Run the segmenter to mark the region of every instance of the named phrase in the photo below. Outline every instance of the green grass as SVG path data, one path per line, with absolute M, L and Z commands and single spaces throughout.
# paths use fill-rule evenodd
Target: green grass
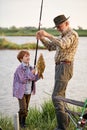
M 30 108 L 28 114 L 26 121 L 28 127 L 25 129 L 24 130 L 54 130 L 54 128 L 55 128 L 57 124 L 56 119 L 54 107 L 51 100 L 46 101 L 48 102 L 43 102 L 45 103 L 41 105 L 41 109 L 37 109 L 36 107 L 34 108 Z M 3 117 L 1 114 L 0 116 L 0 124 L 3 130 L 14 130 L 12 119 L 8 117 Z M 76 130 L 76 129 L 71 121 L 69 127 L 67 130 Z M 83 130 L 86 130 L 87 128 L 85 129 Z M 74 108 L 73 110 L 75 110 Z M 20 129 L 22 130 L 24 129 Z
M 2 129 L 3 130 L 14 130 L 12 120 L 10 117 L 4 116 L 1 114 L 0 115 L 0 126 Z
M 29 111 L 27 120 L 27 124 L 29 124 L 30 130 L 53 130 L 56 124 L 56 120 L 54 108 L 51 101 L 47 102 L 46 102 L 41 106 L 41 110 L 39 110 L 36 108 L 32 109 L 32 107 Z
M 14 26 L 10 28 L 0 28 L 0 36 L 35 36 L 37 31 L 39 30 L 35 27 L 25 27 L 17 28 Z M 51 28 L 40 28 L 46 30 L 47 32 L 52 34 L 53 35 L 58 36 L 59 35 L 59 31 L 58 33 L 57 29 Z M 78 32 L 78 35 L 81 36 L 87 36 L 87 29 L 73 29 L 77 31 L 75 32 Z
M 78 34 L 80 36 L 87 37 L 87 30 L 75 30 Z
M 13 50 L 20 49 L 36 49 L 36 44 L 34 43 L 27 43 L 19 45 L 20 44 L 13 43 L 9 41 L 8 41 L 4 38 L 2 39 L 0 39 L 0 49 L 12 49 L 10 50 L 15 49 Z M 46 48 L 42 46 L 38 46 L 38 49 L 44 49 Z

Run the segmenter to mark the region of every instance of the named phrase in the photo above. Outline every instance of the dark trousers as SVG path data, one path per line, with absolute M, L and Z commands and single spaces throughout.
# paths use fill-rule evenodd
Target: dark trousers
M 32 94 L 26 95 L 24 94 L 23 98 L 22 99 L 18 99 L 19 103 L 19 120 L 20 124 L 23 118 L 25 120 L 27 116 L 28 112 L 28 107 L 31 95 Z
M 66 130 L 67 127 L 69 123 L 68 122 L 68 118 L 69 118 L 66 112 L 65 111 L 64 103 L 61 101 L 56 100 L 55 97 L 56 96 L 60 96 L 65 97 L 66 90 L 68 83 L 68 82 L 71 78 L 73 74 L 73 64 L 63 63 L 56 65 L 55 68 L 55 83 L 53 92 L 52 96 L 52 100 L 54 105 L 57 119 L 58 127 L 59 129 Z

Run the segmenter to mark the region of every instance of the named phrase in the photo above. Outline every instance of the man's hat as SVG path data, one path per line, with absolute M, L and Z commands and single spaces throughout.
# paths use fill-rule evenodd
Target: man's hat
M 62 23 L 69 19 L 69 16 L 67 19 L 64 15 L 60 15 L 58 16 L 53 19 L 55 24 L 55 27 L 54 28 L 61 24 Z

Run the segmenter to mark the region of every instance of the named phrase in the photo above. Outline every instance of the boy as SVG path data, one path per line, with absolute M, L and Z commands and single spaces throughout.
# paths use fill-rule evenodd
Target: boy
M 21 128 L 25 128 L 26 127 L 25 122 L 28 112 L 28 107 L 31 95 L 32 92 L 34 95 L 35 91 L 35 83 L 39 78 L 38 74 L 35 74 L 35 71 L 32 66 L 31 67 L 29 63 L 30 59 L 30 55 L 29 52 L 25 50 L 22 50 L 18 53 L 17 58 L 21 63 L 17 68 L 14 74 L 13 89 L 13 96 L 17 98 L 19 103 L 19 120 L 20 126 Z M 32 81 L 34 82 L 33 87 L 32 85 Z

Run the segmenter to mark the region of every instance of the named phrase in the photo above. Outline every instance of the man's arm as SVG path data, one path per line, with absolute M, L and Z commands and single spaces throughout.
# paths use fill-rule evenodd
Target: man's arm
M 56 50 L 56 46 L 51 40 L 53 36 L 45 31 L 43 30 L 41 30 L 36 33 L 36 38 L 42 42 L 43 44 L 49 51 Z

